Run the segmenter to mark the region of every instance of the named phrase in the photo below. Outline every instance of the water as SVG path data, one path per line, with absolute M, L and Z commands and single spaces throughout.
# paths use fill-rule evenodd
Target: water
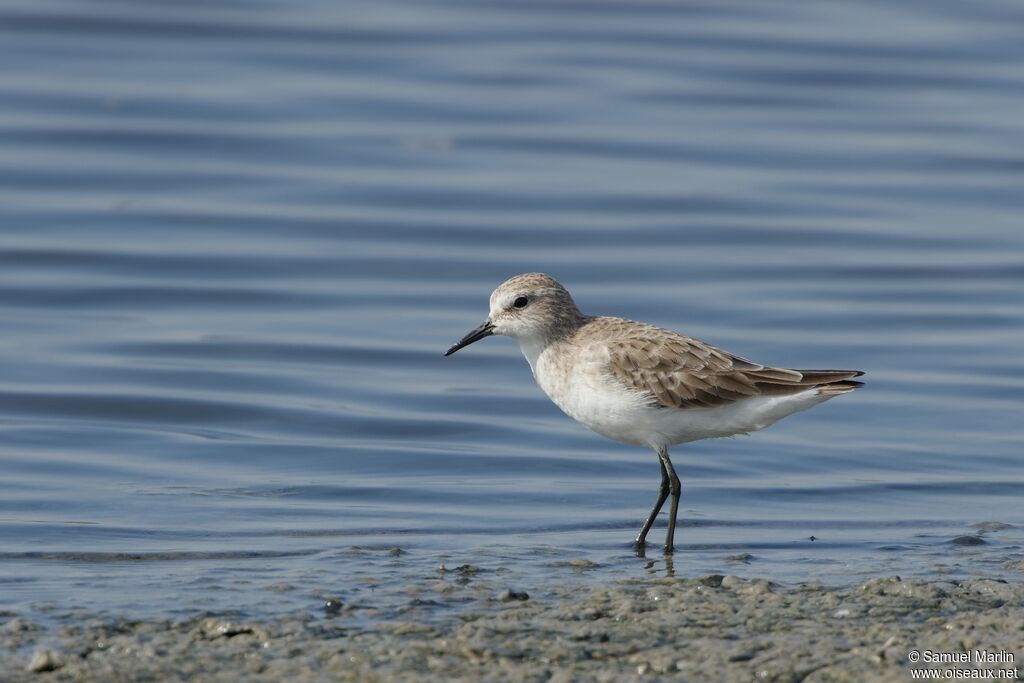
M 212 608 L 262 615 L 315 607 L 320 594 L 400 608 L 405 586 L 445 565 L 478 564 L 494 583 L 540 591 L 559 582 L 720 572 L 843 585 L 876 574 L 1021 577 L 1002 563 L 1024 557 L 1024 430 L 1021 422 L 1024 325 L 1024 77 L 1023 8 L 1014 2 L 802 3 L 445 3 L 6 1 L 0 9 L 0 430 L 0 607 L 65 619 L 84 613 L 178 616 Z M 750 437 L 692 444 L 673 451 L 684 486 L 678 551 L 670 568 L 657 551 L 637 559 L 627 545 L 656 495 L 659 474 L 653 453 L 605 441 L 565 417 L 540 393 L 512 341 L 491 338 L 445 360 L 440 353 L 485 316 L 487 295 L 505 276 L 544 270 L 566 282 L 585 311 L 656 321 L 771 365 L 864 368 L 868 386 Z M 582 558 L 600 565 L 582 574 L 569 562 Z M 963 535 L 982 537 L 984 546 L 952 543 Z

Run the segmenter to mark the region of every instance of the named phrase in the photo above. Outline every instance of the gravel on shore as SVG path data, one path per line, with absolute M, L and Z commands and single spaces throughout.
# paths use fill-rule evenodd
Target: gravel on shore
M 209 615 L 183 620 L 87 621 L 50 632 L 23 615 L 0 614 L 0 681 L 290 681 L 532 681 L 557 683 L 575 681 L 762 681 L 819 683 L 911 680 L 911 667 L 1015 669 L 1024 681 L 1024 584 L 983 578 L 956 582 L 881 578 L 838 590 L 817 584 L 782 587 L 765 580 L 715 575 L 700 578 L 651 578 L 600 586 L 566 585 L 537 597 L 516 588 L 470 581 L 430 580 L 410 599 L 409 608 L 393 614 L 327 597 L 320 612 L 293 614 L 261 622 Z M 999 663 L 911 664 L 912 652 L 972 653 L 977 649 L 1013 659 Z

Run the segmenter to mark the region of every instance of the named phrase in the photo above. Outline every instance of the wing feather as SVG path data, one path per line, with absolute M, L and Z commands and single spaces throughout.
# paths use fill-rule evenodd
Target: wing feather
M 764 366 L 731 354 L 699 340 L 653 326 L 614 318 L 595 318 L 587 324 L 596 326 L 594 332 L 606 346 L 609 372 L 627 387 L 649 395 L 653 404 L 668 408 L 687 409 L 721 406 L 754 396 L 794 394 L 814 387 L 831 388 L 833 392 L 848 391 L 862 384 L 849 380 L 864 373 L 847 370 L 797 370 Z

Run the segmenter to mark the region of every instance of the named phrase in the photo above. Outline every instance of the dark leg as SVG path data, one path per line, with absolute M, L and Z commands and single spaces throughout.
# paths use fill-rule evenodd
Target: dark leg
M 662 477 L 660 487 L 659 496 L 643 526 L 635 540 L 634 545 L 641 549 L 646 544 L 646 537 L 670 492 L 670 479 L 665 467 L 664 460 L 660 460 Z
M 672 497 L 665 547 L 665 553 L 672 553 L 674 550 L 674 537 L 678 507 L 681 493 L 681 483 L 670 461 L 667 449 L 663 449 L 658 452 L 663 468 L 663 472 L 667 473 L 670 493 Z

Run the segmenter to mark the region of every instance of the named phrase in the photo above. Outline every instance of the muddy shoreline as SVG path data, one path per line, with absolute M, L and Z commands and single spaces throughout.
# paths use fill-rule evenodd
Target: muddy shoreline
M 90 620 L 50 630 L 23 614 L 0 614 L 0 679 L 7 681 L 283 681 L 576 681 L 678 680 L 683 681 L 907 681 L 912 666 L 939 668 L 1015 668 L 1024 679 L 1024 583 L 981 578 L 956 582 L 878 578 L 840 589 L 813 583 L 784 587 L 766 580 L 717 575 L 683 579 L 668 578 L 632 580 L 599 587 L 567 584 L 541 595 L 529 595 L 529 586 L 505 587 L 474 579 L 471 568 L 409 588 L 409 603 L 396 613 L 323 596 L 321 609 L 254 621 L 231 615 L 205 615 L 183 620 Z M 1014 661 L 991 664 L 909 663 L 910 651 L 942 653 L 968 652 L 980 649 Z

